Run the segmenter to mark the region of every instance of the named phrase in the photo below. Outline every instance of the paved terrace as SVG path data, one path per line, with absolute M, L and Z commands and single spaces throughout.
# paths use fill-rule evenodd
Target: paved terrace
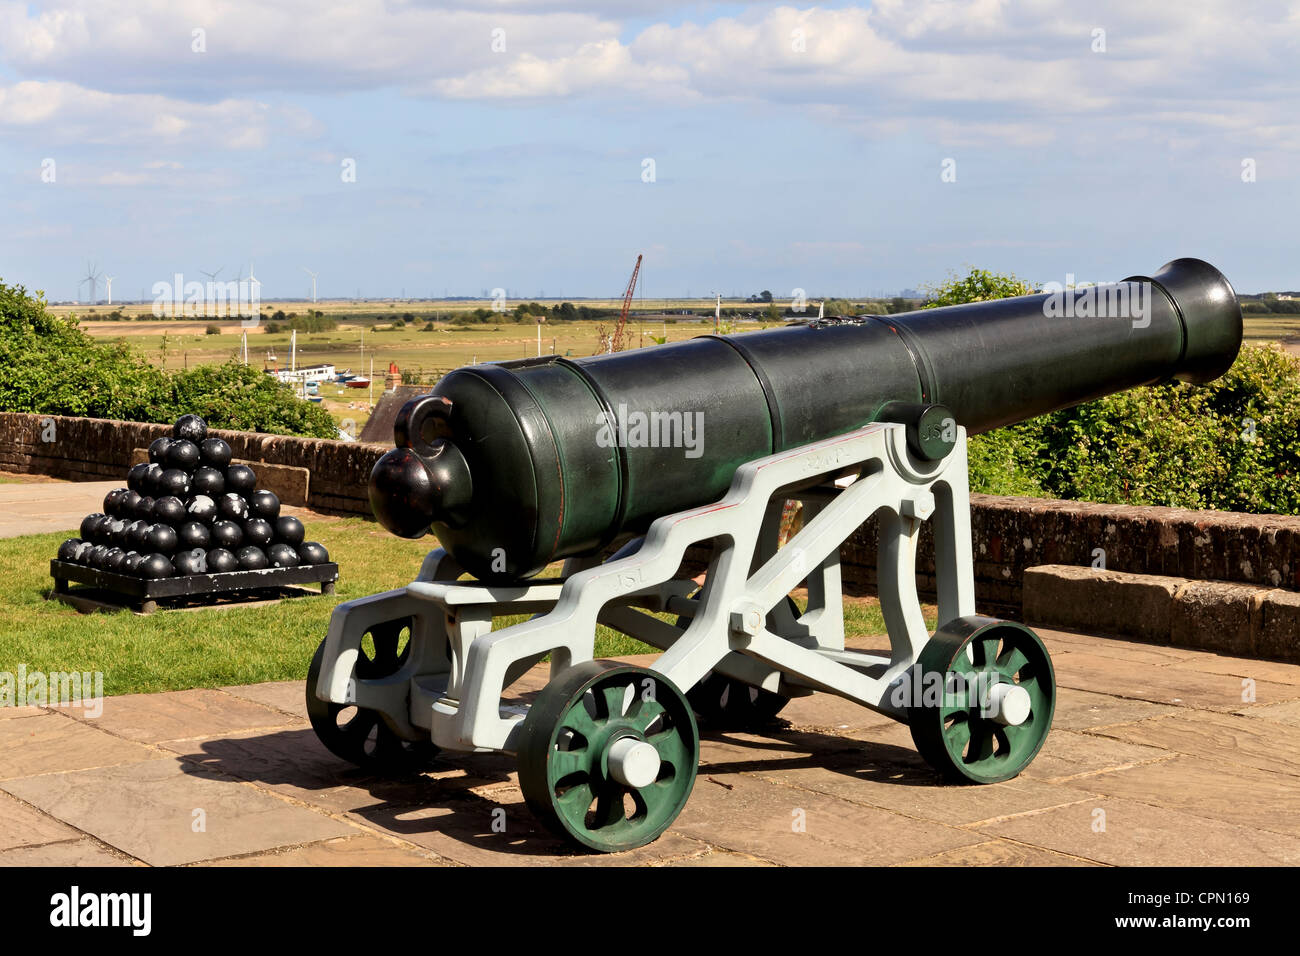
M 369 778 L 325 752 L 307 726 L 299 682 L 108 698 L 98 719 L 75 709 L 0 709 L 0 864 L 15 865 L 796 865 L 1243 865 L 1300 864 L 1300 667 L 1045 630 L 1061 686 L 1054 729 L 1039 757 L 1019 779 L 990 787 L 942 786 L 915 753 L 907 728 L 837 698 L 820 695 L 792 702 L 769 735 L 708 735 L 692 799 L 670 831 L 650 847 L 611 856 L 579 854 L 538 828 L 524 806 L 510 758 L 497 755 L 453 756 L 432 773 L 400 780 Z M 514 687 L 525 701 L 546 681 L 540 666 Z M 495 809 L 504 808 L 505 832 L 493 832 Z

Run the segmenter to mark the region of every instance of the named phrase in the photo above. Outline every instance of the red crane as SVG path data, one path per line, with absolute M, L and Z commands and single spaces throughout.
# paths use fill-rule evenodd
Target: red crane
M 609 340 L 610 352 L 621 351 L 625 348 L 625 328 L 642 261 L 642 254 L 638 254 L 632 274 L 624 295 L 620 315 L 616 326 Z

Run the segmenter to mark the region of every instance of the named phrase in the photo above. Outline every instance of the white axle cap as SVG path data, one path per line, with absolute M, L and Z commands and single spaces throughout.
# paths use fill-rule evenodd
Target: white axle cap
M 1032 706 L 1029 694 L 1023 687 L 1013 683 L 999 682 L 991 686 L 987 693 L 985 705 L 985 715 L 1003 725 L 1018 726 L 1028 719 Z
M 608 765 L 610 775 L 619 783 L 634 789 L 640 789 L 654 782 L 658 777 L 660 766 L 660 757 L 654 746 L 644 741 L 631 737 L 622 737 L 611 743 L 608 752 Z

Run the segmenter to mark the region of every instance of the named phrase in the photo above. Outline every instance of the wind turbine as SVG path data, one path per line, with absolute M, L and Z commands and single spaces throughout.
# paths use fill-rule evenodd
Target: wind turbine
M 95 296 L 95 291 L 100 277 L 96 266 L 88 262 L 86 276 L 78 283 L 78 292 L 82 284 L 89 284 L 91 304 L 97 304 L 97 300 Z
M 104 277 L 107 293 L 107 305 L 112 306 L 112 290 L 111 292 L 112 283 L 115 277 L 110 275 L 105 275 Z
M 254 273 L 254 265 L 252 260 L 250 260 L 250 267 L 248 277 L 252 297 L 259 300 L 261 295 L 257 294 L 257 290 L 261 283 L 256 277 Z
M 312 284 L 311 300 L 313 304 L 317 302 L 317 273 L 303 266 L 303 271 L 311 276 Z

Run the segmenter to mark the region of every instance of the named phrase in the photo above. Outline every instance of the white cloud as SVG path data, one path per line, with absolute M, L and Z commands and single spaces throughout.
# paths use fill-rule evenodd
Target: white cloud
M 712 6 L 637 0 L 503 0 L 431 2 L 281 0 L 274 4 L 237 0 L 55 0 L 44 10 L 30 12 L 27 3 L 0 0 L 0 60 L 21 77 L 55 85 L 42 96 L 14 96 L 0 106 L 0 124 L 55 122 L 50 101 L 64 88 L 163 98 L 150 124 L 139 121 L 129 100 L 111 104 L 142 134 L 167 142 L 211 128 L 231 107 L 275 91 L 345 91 L 393 87 L 415 95 L 462 100 L 541 101 L 580 97 L 669 102 L 733 101 L 794 106 L 866 134 L 893 135 L 911 128 L 954 144 L 989 142 L 1042 146 L 1073 121 L 1112 122 L 1115 141 L 1149 137 L 1193 145 L 1211 135 L 1242 137 L 1262 148 L 1300 149 L 1295 126 L 1294 50 L 1300 39 L 1300 8 L 1252 0 L 1205 0 L 1192 9 L 1179 0 L 1102 0 L 1083 9 L 1066 0 L 876 0 L 869 9 L 758 5 L 739 15 L 707 19 Z M 313 129 L 307 116 L 275 117 L 249 106 L 246 127 L 228 133 L 226 146 L 257 147 L 274 127 L 298 134 Z M 658 23 L 631 31 L 626 24 L 682 10 L 701 22 Z M 207 53 L 191 52 L 191 31 L 205 29 Z M 506 52 L 492 53 L 492 30 L 504 30 Z M 1096 29 L 1106 31 L 1106 53 L 1092 52 Z M 189 103 L 210 103 L 215 115 L 184 107 Z
M 298 135 L 314 133 L 316 122 L 301 109 L 269 106 L 248 99 L 228 99 L 213 103 L 195 103 L 155 94 L 125 94 L 105 92 L 62 81 L 24 81 L 0 88 L 0 130 L 40 129 L 43 141 L 53 144 L 125 144 L 147 142 L 153 145 L 201 145 L 205 148 L 256 149 L 265 146 L 277 130 L 289 130 Z

